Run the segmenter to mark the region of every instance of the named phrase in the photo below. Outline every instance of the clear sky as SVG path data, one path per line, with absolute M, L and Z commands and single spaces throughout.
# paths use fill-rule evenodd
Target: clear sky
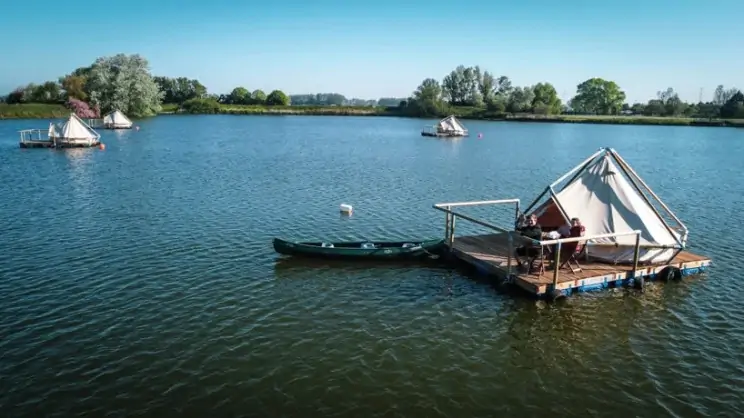
M 660 90 L 673 87 L 684 100 L 697 101 L 702 87 L 704 100 L 709 100 L 717 84 L 744 89 L 744 0 L 645 0 L 603 1 L 563 0 L 478 1 L 402 0 L 279 0 L 269 1 L 247 0 L 130 0 L 118 2 L 80 1 L 5 0 L 0 8 L 0 92 L 7 92 L 19 85 L 57 78 L 100 57 L 121 53 L 140 53 L 149 60 L 154 75 L 197 77 L 213 93 L 225 93 L 237 86 L 264 90 L 281 89 L 290 94 L 332 92 L 360 98 L 407 97 L 427 76 L 440 80 L 457 65 L 477 65 L 498 75 L 508 75 L 517 86 L 550 81 L 564 100 L 573 96 L 577 83 L 595 76 L 617 81 L 631 102 L 649 100 Z

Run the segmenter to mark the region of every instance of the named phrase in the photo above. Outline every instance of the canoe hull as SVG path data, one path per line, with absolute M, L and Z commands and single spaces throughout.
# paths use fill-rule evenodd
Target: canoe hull
M 332 243 L 333 247 L 324 246 L 319 242 L 293 242 L 276 238 L 272 241 L 274 249 L 278 254 L 322 258 L 333 258 L 352 259 L 356 258 L 367 259 L 391 259 L 424 257 L 440 252 L 444 247 L 444 240 L 409 241 L 401 242 L 374 242 L 374 248 L 362 248 L 363 242 L 354 242 Z

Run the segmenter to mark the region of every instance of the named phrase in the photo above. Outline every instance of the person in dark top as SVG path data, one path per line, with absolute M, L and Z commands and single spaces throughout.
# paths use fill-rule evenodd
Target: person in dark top
M 538 222 L 537 216 L 533 214 L 526 218 L 522 217 L 523 221 L 516 227 L 516 231 L 520 233 L 521 235 L 538 241 L 542 239 L 542 229 Z M 532 258 L 539 254 L 540 247 L 532 244 L 525 244 L 527 245 L 522 245 L 516 248 L 516 260 L 521 268 L 523 261 L 519 258 L 521 257 Z

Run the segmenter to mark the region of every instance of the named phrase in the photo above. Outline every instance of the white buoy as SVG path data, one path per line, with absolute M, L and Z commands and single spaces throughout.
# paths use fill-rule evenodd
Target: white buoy
M 342 214 L 351 215 L 353 211 L 353 210 L 352 206 L 348 204 L 342 203 L 340 206 L 340 211 Z

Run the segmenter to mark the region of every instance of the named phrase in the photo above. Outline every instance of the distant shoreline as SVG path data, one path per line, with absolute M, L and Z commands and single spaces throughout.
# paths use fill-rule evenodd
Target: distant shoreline
M 521 122 L 600 124 L 623 125 L 693 126 L 722 127 L 735 127 L 744 128 L 744 119 L 699 119 L 679 117 L 571 115 L 498 114 L 481 109 L 461 108 L 453 108 L 453 114 L 464 120 L 475 120 Z M 327 106 L 287 106 L 221 105 L 218 114 L 237 115 L 273 115 L 342 116 L 371 116 L 412 117 L 394 108 L 376 107 Z M 70 112 L 62 105 L 29 103 L 27 104 L 0 104 L 0 119 L 53 119 L 66 117 Z M 179 112 L 176 105 L 164 105 L 160 115 L 193 115 L 194 113 Z

